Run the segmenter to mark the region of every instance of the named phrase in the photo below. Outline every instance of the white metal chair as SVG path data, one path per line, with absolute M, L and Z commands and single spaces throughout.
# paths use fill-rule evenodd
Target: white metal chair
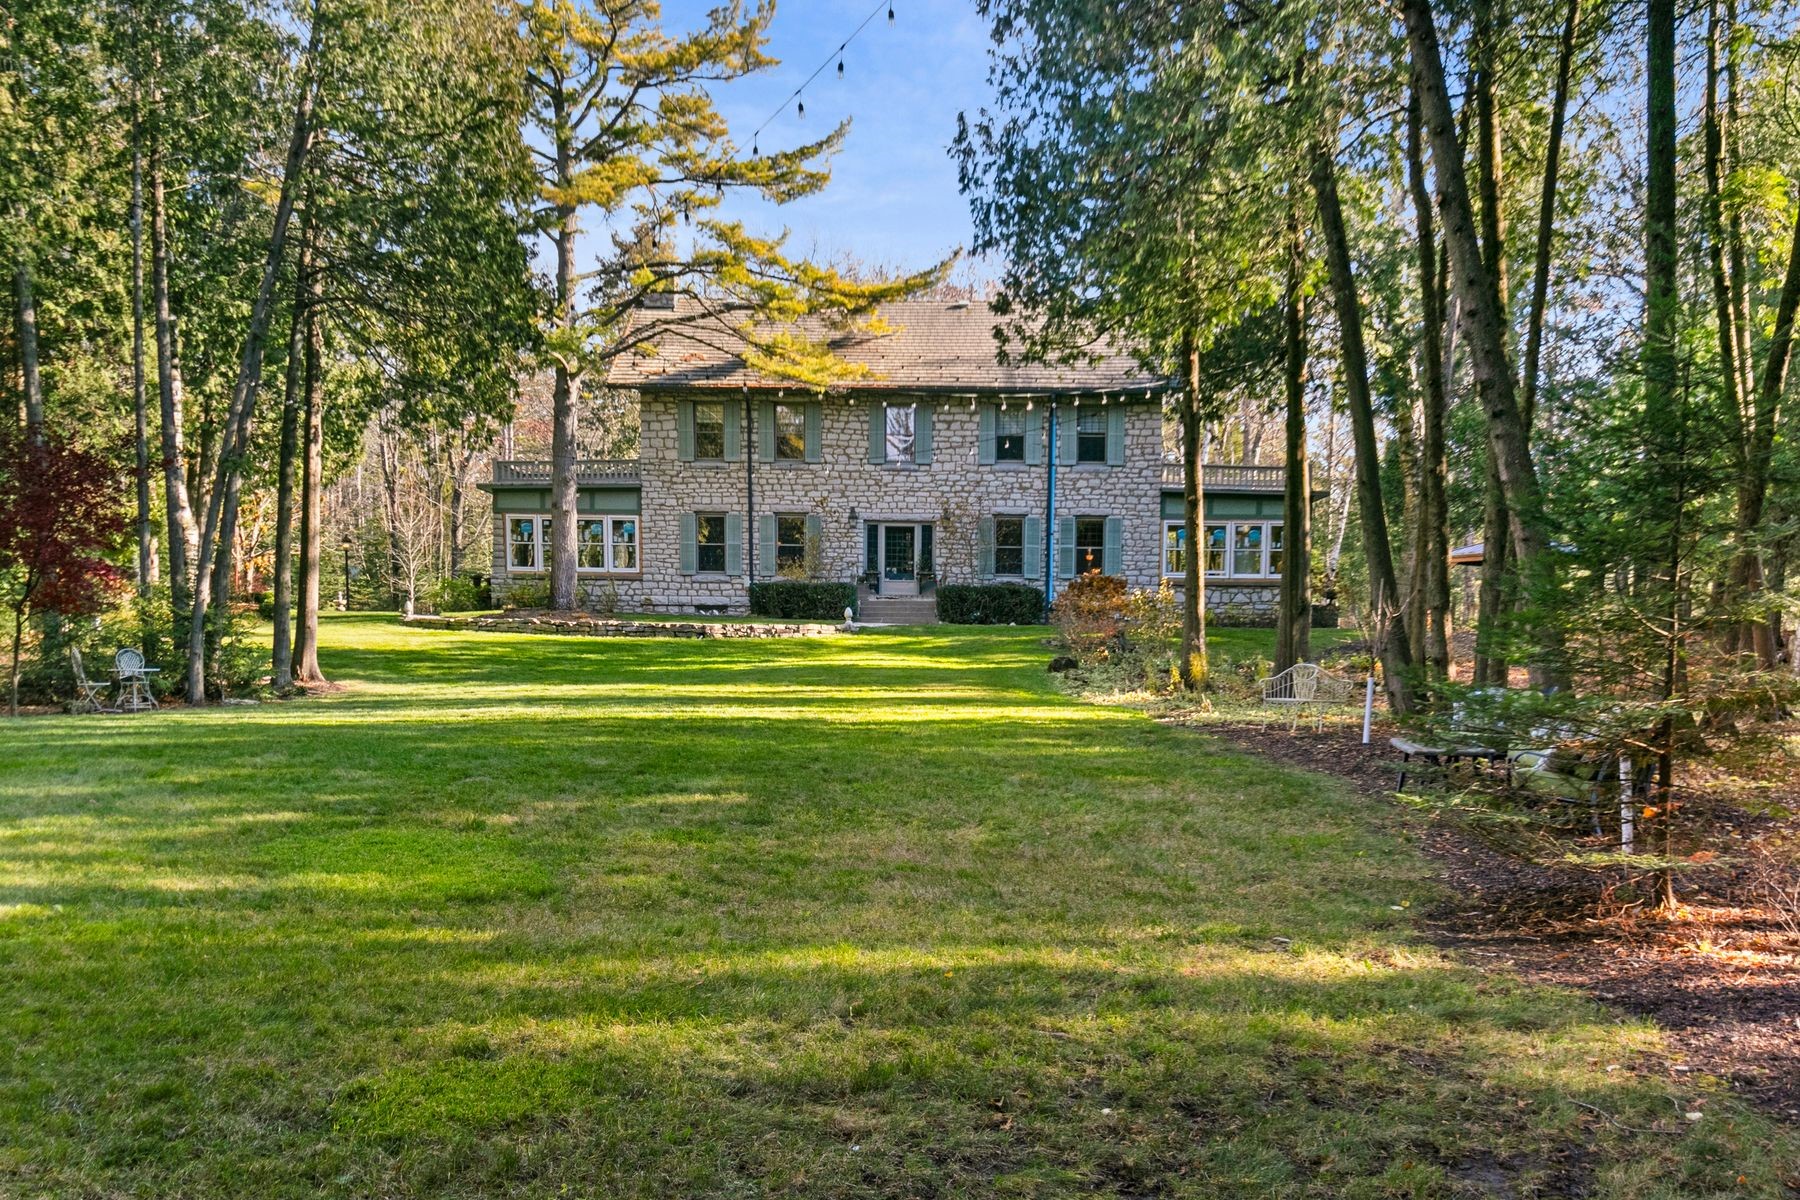
M 120 685 L 120 711 L 140 711 L 159 707 L 151 689 L 149 675 L 159 673 L 157 668 L 147 666 L 141 652 L 133 648 L 121 648 L 115 655 L 114 670 Z
M 1290 730 L 1295 729 L 1303 711 L 1311 708 L 1315 721 L 1315 728 L 1322 730 L 1324 705 L 1348 705 L 1354 698 L 1354 687 L 1350 682 L 1330 673 L 1314 663 L 1301 662 L 1262 681 L 1262 702 L 1273 712 L 1286 705 L 1290 711 Z
M 78 647 L 70 644 L 69 651 L 70 661 L 76 692 L 74 707 L 76 713 L 98 713 L 113 711 L 107 703 L 108 685 L 90 680 L 85 673 L 82 657 Z

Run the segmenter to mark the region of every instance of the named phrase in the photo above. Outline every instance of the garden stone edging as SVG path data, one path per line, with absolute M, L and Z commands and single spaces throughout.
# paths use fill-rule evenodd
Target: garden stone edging
M 843 632 L 839 627 L 825 624 L 626 620 L 560 614 L 555 616 L 516 614 L 499 616 L 457 617 L 418 615 L 403 619 L 403 624 L 436 629 L 607 637 L 665 637 L 698 639 L 717 638 L 797 638 L 833 636 Z

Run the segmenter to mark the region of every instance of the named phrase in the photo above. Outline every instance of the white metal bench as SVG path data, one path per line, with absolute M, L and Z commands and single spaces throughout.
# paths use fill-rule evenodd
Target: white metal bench
M 1262 681 L 1262 702 L 1272 713 L 1284 706 L 1290 711 L 1290 730 L 1295 729 L 1303 712 L 1310 709 L 1317 729 L 1322 729 L 1323 709 L 1330 705 L 1347 705 L 1353 703 L 1355 690 L 1352 683 L 1327 671 L 1313 663 L 1301 662 Z

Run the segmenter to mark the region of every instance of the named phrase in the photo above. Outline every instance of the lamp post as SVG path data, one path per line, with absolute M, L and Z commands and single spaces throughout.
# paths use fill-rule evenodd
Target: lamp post
M 348 611 L 351 573 L 350 560 L 350 552 L 354 544 L 352 539 L 347 532 L 342 538 L 340 543 L 343 559 L 343 582 L 339 599 L 339 611 Z

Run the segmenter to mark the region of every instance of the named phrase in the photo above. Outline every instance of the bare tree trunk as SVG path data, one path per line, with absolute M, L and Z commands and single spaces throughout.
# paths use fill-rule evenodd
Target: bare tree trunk
M 308 214 L 302 236 L 284 375 L 284 388 L 278 457 L 273 592 L 272 682 L 277 692 L 290 691 L 293 681 L 292 665 L 294 644 L 292 627 L 294 502 L 297 451 L 302 417 L 306 349 L 307 307 L 312 246 L 311 218 Z
M 1206 635 L 1205 579 L 1201 538 L 1204 497 L 1200 354 L 1196 337 L 1190 332 L 1183 341 L 1188 387 L 1180 402 L 1183 473 L 1183 535 L 1186 542 L 1183 571 L 1182 631 L 1178 672 L 1183 689 L 1192 690 L 1205 682 L 1209 669 Z M 1046 561 L 1046 572 L 1055 565 Z
M 1420 638 L 1416 654 L 1433 682 L 1448 675 L 1448 525 L 1445 435 L 1447 388 L 1444 370 L 1444 303 L 1439 284 L 1440 264 L 1433 212 L 1424 170 L 1423 133 L 1417 98 L 1409 106 L 1408 137 L 1408 168 L 1410 189 L 1415 212 L 1422 315 L 1422 333 L 1419 360 L 1424 381 L 1419 462 L 1420 496 L 1415 544 L 1420 570 Z
M 1310 659 L 1311 600 L 1310 587 L 1311 555 L 1311 484 L 1306 434 L 1306 378 L 1307 344 L 1305 297 L 1303 286 L 1304 254 L 1298 211 L 1290 213 L 1289 254 L 1284 301 L 1285 468 L 1283 554 L 1275 668 L 1277 672 Z
M 319 312 L 323 284 L 315 273 L 308 286 L 308 298 L 305 306 L 304 421 L 300 517 L 300 578 L 293 662 L 296 682 L 307 684 L 327 683 L 318 663 L 321 550 L 323 343 Z
M 152 298 L 157 360 L 160 418 L 160 448 L 162 457 L 172 614 L 182 615 L 190 609 L 193 574 L 198 554 L 198 532 L 185 475 L 184 417 L 181 381 L 178 369 L 169 279 L 169 251 L 159 113 L 153 113 L 150 125 L 149 184 L 151 228 Z M 157 102 L 160 93 L 152 92 L 153 103 Z
M 1412 663 L 1403 616 L 1397 604 L 1398 593 L 1380 482 L 1380 464 L 1358 298 L 1347 236 L 1337 189 L 1334 162 L 1329 150 L 1320 145 L 1313 150 L 1312 176 L 1339 325 L 1346 401 L 1355 449 L 1358 505 L 1370 582 L 1370 633 L 1380 658 L 1390 707 L 1397 714 L 1412 710 Z
M 144 213 L 142 131 L 137 85 L 134 80 L 131 95 L 131 185 L 130 222 L 132 249 L 132 373 L 134 424 L 136 525 L 138 545 L 137 562 L 137 590 L 140 597 L 148 596 L 157 579 L 156 545 L 151 515 L 145 332 L 143 217 Z
M 576 512 L 578 483 L 576 474 L 577 444 L 577 409 L 581 380 L 573 363 L 559 358 L 554 369 L 551 500 L 552 533 L 551 608 L 559 611 L 577 608 Z M 555 286 L 557 327 L 565 331 L 573 329 L 576 314 L 578 280 L 575 263 L 576 243 L 579 231 L 579 214 L 575 205 L 564 203 L 557 208 L 557 225 L 553 234 L 557 255 Z M 558 130 L 554 150 L 558 184 L 565 189 L 573 186 L 576 168 L 572 129 L 564 108 L 564 89 L 560 85 L 550 91 Z
M 1538 395 L 1541 357 L 1554 238 L 1557 191 L 1569 89 L 1579 24 L 1580 0 L 1570 0 L 1560 40 L 1545 159 L 1534 254 L 1532 289 L 1528 314 L 1521 394 L 1521 412 L 1528 432 L 1533 422 Z
M 277 205 L 258 291 L 254 300 L 232 396 L 226 413 L 216 477 L 208 501 L 200 542 L 203 563 L 209 549 L 215 547 L 212 594 L 222 617 L 229 594 L 229 570 L 235 519 L 235 504 L 258 388 L 275 283 L 282 263 L 288 229 L 313 136 L 312 112 L 316 96 L 315 64 L 321 32 L 319 15 L 315 7 Z M 189 632 L 187 698 L 190 704 L 204 703 L 209 594 L 197 579 Z
M 1501 290 L 1487 264 L 1474 225 L 1461 144 L 1458 139 L 1445 82 L 1431 0 L 1402 0 L 1412 65 L 1413 82 L 1432 153 L 1439 208 L 1460 306 L 1460 324 L 1468 346 L 1471 373 L 1486 419 L 1488 439 L 1508 511 L 1508 527 L 1519 573 L 1530 589 L 1529 599 L 1540 607 L 1552 602 L 1555 574 L 1544 517 L 1541 492 L 1507 354 L 1507 332 Z M 1532 667 L 1533 683 L 1565 682 L 1561 636 L 1555 622 L 1539 609 L 1531 629 L 1536 645 Z
M 1739 482 L 1736 524 L 1736 555 L 1733 565 L 1733 583 L 1740 596 L 1755 597 L 1764 592 L 1763 568 L 1756 540 L 1763 524 L 1779 409 L 1793 352 L 1796 314 L 1800 307 L 1800 213 L 1790 236 L 1790 254 L 1751 417 L 1744 466 Z M 1753 619 L 1747 632 L 1761 669 L 1774 668 L 1777 650 L 1767 619 Z
M 44 401 L 39 366 L 39 348 L 33 270 L 29 249 L 23 237 L 16 251 L 14 279 L 15 285 L 18 339 L 22 372 L 26 427 L 29 438 L 35 442 L 42 442 L 44 432 Z

